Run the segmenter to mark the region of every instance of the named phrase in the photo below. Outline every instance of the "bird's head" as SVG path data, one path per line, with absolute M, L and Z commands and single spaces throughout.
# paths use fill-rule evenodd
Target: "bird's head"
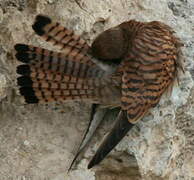
M 117 27 L 109 29 L 103 32 L 99 35 L 97 37 L 93 42 L 91 48 L 91 54 L 96 58 L 103 61 L 104 62 L 111 63 L 109 62 L 119 64 L 124 56 L 126 55 L 128 48 L 128 38 L 126 35 L 125 31 L 119 27 L 117 25 Z

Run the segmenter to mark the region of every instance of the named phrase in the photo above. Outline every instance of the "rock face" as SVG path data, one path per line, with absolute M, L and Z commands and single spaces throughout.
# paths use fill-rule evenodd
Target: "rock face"
M 0 179 L 29 179 L 76 180 L 119 180 L 152 179 L 189 180 L 194 178 L 194 86 L 193 80 L 194 78 L 194 55 L 193 51 L 194 45 L 194 31 L 193 27 L 194 21 L 194 0 L 157 0 L 153 1 L 147 0 L 106 0 L 102 1 L 86 0 L 0 0 L 0 138 L 1 142 L 0 151 Z M 18 62 L 15 61 L 13 46 L 16 43 L 26 43 L 51 49 L 52 47 L 43 41 L 33 33 L 31 26 L 36 15 L 40 14 L 45 14 L 58 21 L 62 22 L 63 25 L 74 30 L 90 42 L 102 31 L 130 19 L 145 21 L 159 20 L 173 27 L 185 45 L 183 49 L 185 60 L 185 74 L 181 75 L 179 87 L 175 87 L 171 97 L 163 97 L 159 105 L 153 109 L 151 113 L 136 125 L 133 129 L 107 158 L 98 166 L 90 171 L 86 169 L 89 158 L 93 155 L 98 146 L 100 140 L 110 127 L 111 120 L 105 122 L 97 133 L 75 169 L 68 174 L 66 172 L 73 157 L 89 120 L 90 105 L 82 103 L 69 103 L 57 105 L 25 105 L 18 93 L 15 81 L 16 77 L 15 68 Z M 109 119 L 108 115 L 105 119 Z

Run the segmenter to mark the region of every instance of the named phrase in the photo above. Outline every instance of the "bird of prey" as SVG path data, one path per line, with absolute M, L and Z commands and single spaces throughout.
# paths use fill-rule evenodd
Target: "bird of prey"
M 113 127 L 100 145 L 96 153 L 89 163 L 88 168 L 90 168 L 102 161 L 105 157 L 121 140 L 134 125 L 139 120 L 147 114 L 151 108 L 155 107 L 164 93 L 171 90 L 175 81 L 178 77 L 178 72 L 183 69 L 181 58 L 182 57 L 181 48 L 182 44 L 179 38 L 174 35 L 174 31 L 167 25 L 159 21 L 145 22 L 140 22 L 133 20 L 122 23 L 101 33 L 93 42 L 90 47 L 86 41 L 72 31 L 64 27 L 57 22 L 53 22 L 50 18 L 42 15 L 38 15 L 32 27 L 36 34 L 48 42 L 58 47 L 60 51 L 56 52 L 26 44 L 16 44 L 15 47 L 17 60 L 22 61 L 22 65 L 17 66 L 17 73 L 21 75 L 17 79 L 17 83 L 20 87 L 19 90 L 21 95 L 24 96 L 26 103 L 39 103 L 75 101 L 80 100 L 95 104 L 101 104 L 107 107 L 120 107 L 121 109 Z

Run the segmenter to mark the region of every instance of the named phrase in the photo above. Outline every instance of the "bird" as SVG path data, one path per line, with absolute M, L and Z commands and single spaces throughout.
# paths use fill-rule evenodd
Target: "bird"
M 20 75 L 17 79 L 20 94 L 24 97 L 26 104 L 37 103 L 62 102 L 73 101 L 82 101 L 94 104 L 99 104 L 105 107 L 120 107 L 120 112 L 116 118 L 115 123 L 101 143 L 88 165 L 88 169 L 100 163 L 134 126 L 140 120 L 153 108 L 158 104 L 163 94 L 171 91 L 176 81 L 178 81 L 180 71 L 184 71 L 181 48 L 183 44 L 179 38 L 175 36 L 175 33 L 171 27 L 160 21 L 142 22 L 134 20 L 126 21 L 99 34 L 90 45 L 80 36 L 75 34 L 74 31 L 68 29 L 57 22 L 53 21 L 47 16 L 41 15 L 37 15 L 32 28 L 36 34 L 46 41 L 59 48 L 57 52 L 26 44 L 15 44 L 16 55 L 17 60 L 23 63 L 17 66 L 16 72 Z

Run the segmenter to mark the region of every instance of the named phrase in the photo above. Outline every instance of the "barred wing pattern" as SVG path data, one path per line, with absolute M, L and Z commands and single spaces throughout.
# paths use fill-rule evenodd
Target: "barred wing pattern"
M 173 35 L 171 30 L 168 26 L 156 21 L 148 23 L 142 23 L 133 20 L 123 23 L 118 26 L 125 31 L 131 31 L 132 37 L 130 37 L 130 45 L 128 53 L 118 69 L 122 74 L 122 83 L 121 87 L 122 91 L 121 104 L 122 109 L 113 128 L 101 144 L 88 166 L 88 169 L 99 163 L 120 141 L 139 119 L 140 119 L 146 115 L 151 107 L 155 107 L 158 103 L 162 95 L 172 86 L 174 81 L 177 77 L 178 69 L 182 69 L 180 56 L 181 52 L 180 48 L 181 44 L 178 38 Z
M 90 168 L 102 161 L 106 156 L 120 141 L 133 126 L 134 124 L 148 113 L 150 108 L 155 107 L 164 93 L 172 88 L 174 82 L 178 75 L 179 68 L 183 70 L 181 59 L 182 54 L 180 48 L 182 45 L 179 39 L 174 36 L 173 31 L 169 26 L 157 21 L 146 23 L 138 22 L 134 20 L 123 23 L 100 34 L 94 41 L 91 47 L 79 36 L 75 35 L 73 31 L 67 29 L 56 22 L 52 22 L 50 18 L 38 15 L 32 27 L 36 33 L 48 42 L 61 48 L 61 52 L 54 52 L 41 48 L 23 44 L 19 44 L 15 45 L 16 52 L 16 58 L 24 64 L 17 67 L 17 73 L 21 75 L 17 80 L 20 87 L 20 92 L 24 97 L 27 103 L 41 103 L 57 101 L 80 100 L 84 100 L 95 103 L 112 106 L 120 106 L 121 110 L 113 127 L 101 144 L 87 167 Z M 117 69 L 109 72 L 107 67 L 112 63 Z M 118 48 L 119 52 L 115 52 Z M 106 67 L 102 67 L 105 63 Z
M 138 119 L 144 116 L 145 113 L 152 107 L 158 104 L 159 101 L 162 94 L 170 88 L 177 76 L 178 60 L 178 53 L 177 49 L 178 41 L 172 34 L 169 27 L 159 22 L 155 21 L 144 25 L 137 33 L 133 40 L 129 55 L 122 63 L 122 67 L 124 67 L 122 81 L 122 109 L 127 111 L 128 120 L 133 123 Z

